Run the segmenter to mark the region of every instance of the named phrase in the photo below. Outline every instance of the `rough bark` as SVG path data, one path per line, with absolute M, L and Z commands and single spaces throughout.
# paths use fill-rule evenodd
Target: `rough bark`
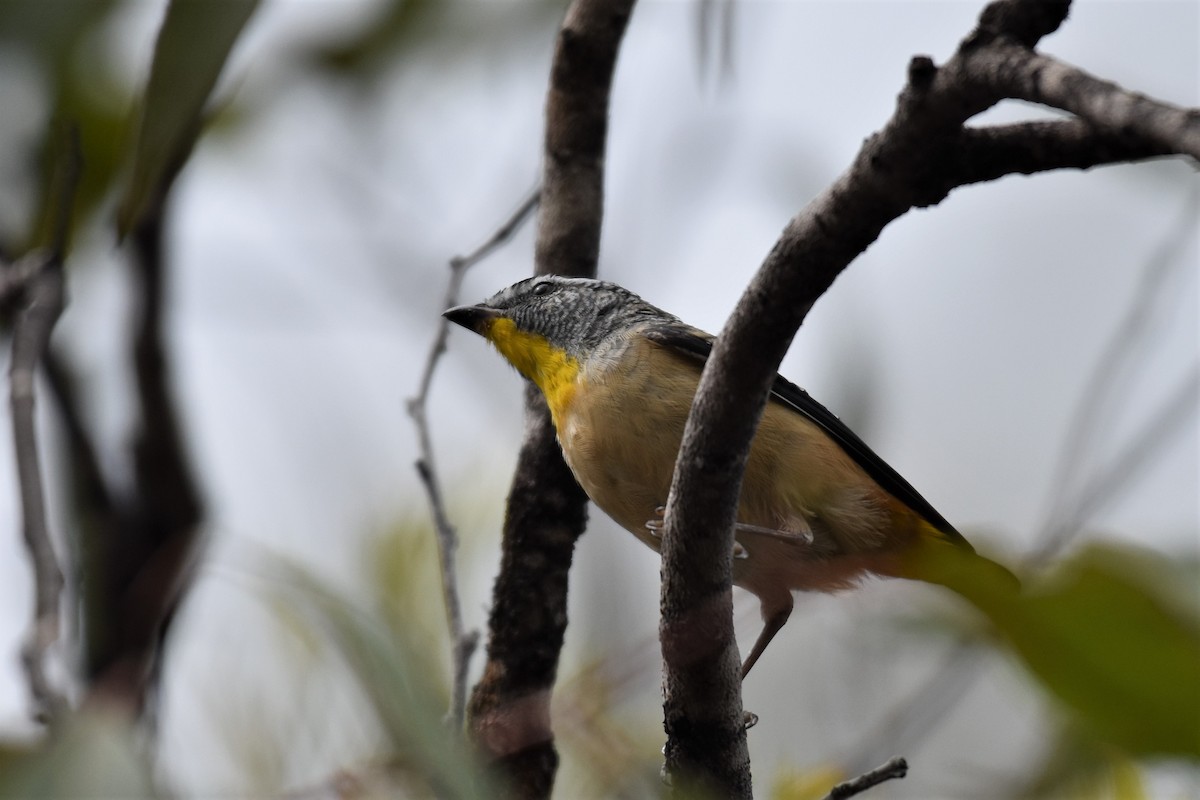
M 510 796 L 526 798 L 549 797 L 559 761 L 550 724 L 550 700 L 566 625 L 568 576 L 574 545 L 586 526 L 586 498 L 563 461 L 545 403 L 536 389 L 526 386 L 526 431 L 509 497 L 503 535 L 501 569 L 494 587 L 485 672 L 472 695 L 468 711 L 471 737 L 500 770 Z M 603 182 L 609 94 L 619 46 L 633 6 L 632 0 L 576 0 L 568 11 L 558 36 L 547 99 L 543 172 L 535 258 L 535 272 L 587 276 L 596 275 L 603 208 Z

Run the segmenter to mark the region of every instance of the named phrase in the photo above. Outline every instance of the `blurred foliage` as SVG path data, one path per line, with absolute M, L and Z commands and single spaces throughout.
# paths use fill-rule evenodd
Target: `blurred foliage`
M 87 3 L 76 0 L 5 0 L 0 6 L 0 42 L 7 46 L 17 45 L 25 48 L 47 68 L 57 73 L 65 73 L 69 67 L 75 50 L 84 36 L 100 21 L 104 19 L 115 4 L 114 0 L 91 0 Z
M 0 45 L 30 59 L 43 78 L 49 119 L 36 150 L 29 154 L 34 171 L 44 178 L 34 184 L 36 195 L 25 204 L 27 208 L 43 208 L 48 175 L 53 170 L 55 123 L 70 123 L 81 132 L 81 148 L 86 166 L 79 191 L 80 219 L 95 209 L 108 190 L 119 167 L 127 129 L 127 96 L 117 86 L 105 64 L 98 62 L 88 44 L 118 5 L 114 0 L 6 0 L 0 4 Z M 10 243 L 16 251 L 47 245 L 47 231 L 41 225 L 19 242 Z
M 142 99 L 135 147 L 130 149 L 132 88 L 120 85 L 98 42 L 104 27 L 122 5 L 114 0 L 6 0 L 0 4 L 0 44 L 30 58 L 46 86 L 47 120 L 35 151 L 29 154 L 30 171 L 42 177 L 33 184 L 36 195 L 44 194 L 53 165 L 55 127 L 65 123 L 79 129 L 84 169 L 79 191 L 77 221 L 87 221 L 110 194 L 119 176 L 129 175 L 120 210 L 121 229 L 126 232 L 182 166 L 203 122 L 204 108 L 233 45 L 259 0 L 224 0 L 218 4 L 200 0 L 172 0 L 157 41 L 148 87 Z M 35 227 L 21 241 L 6 243 L 14 253 L 46 245 L 46 227 L 35 220 Z M 44 207 L 45 197 L 36 196 L 22 201 L 27 209 Z
M 381 5 L 377 13 L 352 36 L 338 42 L 318 46 L 312 54 L 313 62 L 327 70 L 344 74 L 373 74 L 385 65 L 392 55 L 402 49 L 405 44 L 415 39 L 420 29 L 440 3 L 435 0 L 392 0 Z
M 1012 794 L 1030 800 L 1073 798 L 1117 798 L 1121 800 L 1141 800 L 1149 797 L 1139 766 L 1126 754 L 1114 747 L 1097 743 L 1077 727 L 1068 725 L 1063 728 L 1047 750 L 1047 755 L 1040 768 L 1026 784 Z
M 133 725 L 128 718 L 98 709 L 81 711 L 61 723 L 45 746 L 35 749 L 0 746 L 0 797 L 28 800 L 55 800 L 72 797 L 121 798 L 149 798 L 157 796 L 143 749 L 139 745 Z
M 435 677 L 439 672 L 431 667 L 426 653 L 393 630 L 379 615 L 368 613 L 304 568 L 279 559 L 274 566 L 279 579 L 275 583 L 292 612 L 326 638 L 349 668 L 357 684 L 367 698 L 392 748 L 387 771 L 410 780 L 417 779 L 426 793 L 436 789 L 438 796 L 463 798 L 488 797 L 487 782 L 458 733 L 447 728 L 444 718 L 445 694 Z
M 137 225 L 144 214 L 153 213 L 174 176 L 186 160 L 203 123 L 204 110 L 236 40 L 258 4 L 258 0 L 224 0 L 216 4 L 208 0 L 172 0 L 157 39 L 147 89 L 143 100 L 131 175 L 120 205 L 118 228 L 122 236 Z
M 1127 546 L 1093 544 L 1060 563 L 1052 573 L 1014 592 L 988 568 L 946 561 L 931 568 L 956 570 L 955 579 L 944 581 L 986 615 L 1000 637 L 1033 676 L 1064 707 L 1070 710 L 1077 725 L 1096 741 L 1109 743 L 1135 756 L 1169 756 L 1200 760 L 1200 604 L 1192 574 L 1183 577 L 1179 565 L 1166 557 Z M 955 554 L 933 553 L 934 559 Z
M 561 15 L 566 5 L 559 0 L 544 0 L 497 4 L 492 14 L 487 13 L 486 4 L 459 4 L 430 0 L 387 0 L 378 5 L 376 12 L 353 32 L 316 45 L 306 55 L 305 60 L 326 73 L 362 81 L 370 86 L 391 65 L 394 58 L 415 44 L 443 39 L 448 47 L 465 48 L 470 46 L 472 38 L 503 36 L 509 30 L 526 30 L 537 26 L 549 15 Z M 472 13 L 463 17 L 455 14 L 455 10 L 468 8 Z
M 438 675 L 445 676 L 449 671 L 449 639 L 442 596 L 441 574 L 434 533 L 428 523 L 418 522 L 413 518 L 404 518 L 368 541 L 364 569 L 373 604 L 382 620 L 395 635 L 406 637 L 424 653 L 435 654 Z M 444 684 L 438 698 L 448 704 L 449 686 Z
M 555 785 L 565 796 L 616 797 L 654 797 L 666 794 L 660 775 L 663 737 L 659 708 L 639 709 L 632 715 L 615 713 L 632 681 L 638 678 L 625 668 L 629 653 L 620 650 L 599 661 L 585 664 L 571 674 L 561 676 L 555 689 L 551 721 L 557 737 L 556 744 L 563 756 L 563 763 Z

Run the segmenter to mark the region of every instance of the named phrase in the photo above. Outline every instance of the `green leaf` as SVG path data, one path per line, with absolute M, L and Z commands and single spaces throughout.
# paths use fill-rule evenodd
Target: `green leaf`
M 149 80 L 143 103 L 130 180 L 121 202 L 118 218 L 119 233 L 123 236 L 149 214 L 156 211 L 175 176 L 184 164 L 202 125 L 205 107 L 236 40 L 258 4 L 258 0 L 172 0 L 157 39 Z
M 984 612 L 1026 667 L 1057 699 L 1074 712 L 1080 725 L 1097 740 L 1115 744 L 1131 754 L 1177 756 L 1200 759 L 1200 613 L 1194 584 L 1179 579 L 1177 566 L 1165 558 L 1131 548 L 1097 545 L 1080 552 L 1048 579 L 1019 593 L 999 591 L 986 584 L 974 589 L 960 582 L 954 588 Z

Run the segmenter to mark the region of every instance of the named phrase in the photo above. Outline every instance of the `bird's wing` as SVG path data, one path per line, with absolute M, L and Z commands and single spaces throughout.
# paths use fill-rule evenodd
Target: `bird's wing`
M 777 374 L 771 392 L 772 399 L 792 409 L 817 425 L 881 487 L 921 516 L 934 528 L 957 544 L 970 547 L 966 541 L 942 515 L 909 483 L 832 413 L 802 389 Z M 713 336 L 697 329 L 676 324 L 651 327 L 643 333 L 650 340 L 702 363 L 706 362 L 713 348 Z

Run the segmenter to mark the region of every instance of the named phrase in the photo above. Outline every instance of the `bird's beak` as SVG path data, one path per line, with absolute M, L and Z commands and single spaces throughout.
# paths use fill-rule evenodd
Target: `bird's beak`
M 486 305 L 479 304 L 454 307 L 444 312 L 442 316 L 451 321 L 484 336 L 492 323 L 503 315 L 501 311 Z

